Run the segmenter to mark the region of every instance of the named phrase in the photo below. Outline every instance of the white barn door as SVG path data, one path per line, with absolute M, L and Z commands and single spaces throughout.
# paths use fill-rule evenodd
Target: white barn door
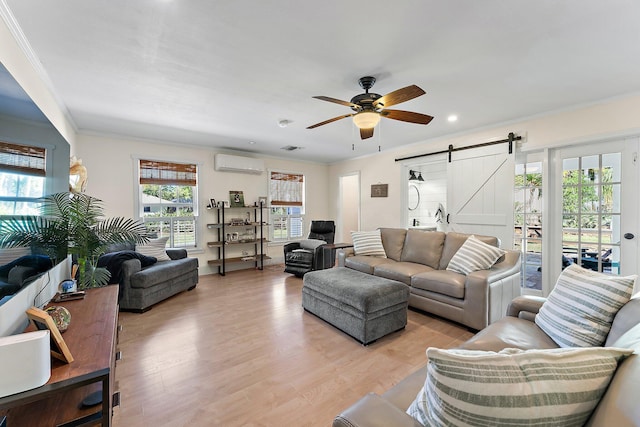
M 499 238 L 502 248 L 513 248 L 513 230 L 515 154 L 508 154 L 508 144 L 497 144 L 491 146 L 458 151 L 452 153 L 452 159 L 447 168 L 447 231 L 452 231 L 495 236 Z

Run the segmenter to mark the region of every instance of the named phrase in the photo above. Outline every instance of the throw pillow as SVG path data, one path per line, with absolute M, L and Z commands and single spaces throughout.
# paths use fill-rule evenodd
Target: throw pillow
M 159 261 L 169 261 L 170 259 L 166 252 L 166 242 L 168 241 L 168 237 L 164 237 L 151 240 L 146 244 L 136 246 L 136 251 L 144 255 L 151 257 L 155 257 Z
M 325 244 L 326 244 L 326 241 L 317 239 L 304 239 L 299 241 L 300 247 L 303 249 L 312 250 L 310 251 L 315 251 L 316 248 Z
M 523 426 L 528 425 L 561 426 L 580 426 L 584 424 L 606 390 L 620 360 L 631 354 L 634 350 L 615 348 L 549 349 L 541 350 L 506 349 L 499 352 L 460 350 L 443 350 L 429 347 L 427 354 L 429 360 L 425 384 L 406 412 L 424 425 L 473 426 Z
M 622 277 L 597 272 L 580 267 L 575 263 L 563 270 L 554 287 L 535 318 L 535 323 L 561 347 L 576 347 L 601 346 L 605 342 L 615 316 L 619 309 L 630 299 L 637 275 Z
M 23 256 L 31 254 L 31 250 L 29 247 L 25 247 L 19 246 L 20 247 L 4 248 L 0 248 L 0 266 L 5 265 Z
M 386 254 L 382 243 L 380 230 L 376 230 L 370 231 L 351 232 L 352 241 L 354 246 L 354 251 L 355 255 L 366 255 L 386 258 Z
M 485 270 L 491 268 L 500 257 L 506 253 L 504 250 L 485 243 L 478 239 L 474 235 L 470 235 L 467 239 L 450 260 L 446 270 L 460 273 L 466 275 L 474 271 L 481 270 Z

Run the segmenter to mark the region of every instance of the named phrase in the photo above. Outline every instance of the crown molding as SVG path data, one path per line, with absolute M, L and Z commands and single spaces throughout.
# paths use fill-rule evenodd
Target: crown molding
M 7 26 L 16 42 L 38 77 L 52 96 L 54 101 L 76 134 L 78 132 L 78 128 L 62 98 L 58 94 L 49 76 L 25 35 L 9 6 L 5 0 L 0 0 L 0 16 Z

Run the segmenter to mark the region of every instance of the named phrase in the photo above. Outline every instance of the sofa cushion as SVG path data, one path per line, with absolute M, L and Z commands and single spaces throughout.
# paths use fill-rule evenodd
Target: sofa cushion
M 181 277 L 189 274 L 198 268 L 198 258 L 184 258 L 183 259 L 173 260 L 165 262 L 159 262 L 131 275 L 130 282 L 132 288 L 150 288 Z
M 346 267 L 365 273 L 374 275 L 374 269 L 376 266 L 388 263 L 393 263 L 397 262 L 387 258 L 366 256 L 350 256 L 345 259 L 345 267 Z
M 582 348 L 539 350 L 506 349 L 500 352 L 457 350 L 443 350 L 430 347 L 427 351 L 428 363 L 425 385 L 406 412 L 425 425 L 503 426 L 528 425 L 563 426 L 584 424 L 604 393 L 621 359 L 631 354 L 634 350 L 613 348 Z
M 438 268 L 446 234 L 443 232 L 417 230 L 411 229 L 407 231 L 401 258 L 401 261 L 422 264 L 430 267 L 434 269 Z
M 637 427 L 640 419 L 640 406 L 637 402 L 638 382 L 631 379 L 640 378 L 640 323 L 615 340 L 614 347 L 631 348 L 636 351 L 620 363 L 616 372 L 609 386 L 586 426 L 593 426 Z
M 445 270 L 451 259 L 471 234 L 452 232 L 447 232 L 446 235 L 443 249 L 438 269 Z M 474 236 L 479 240 L 492 246 L 499 247 L 499 240 L 495 237 L 475 234 Z
M 466 276 L 454 272 L 439 270 L 431 270 L 414 275 L 411 279 L 410 285 L 414 288 L 420 289 L 445 295 L 460 299 L 464 298 L 465 292 L 465 288 Z
M 600 346 L 605 342 L 615 315 L 630 299 L 637 276 L 633 275 L 625 277 L 611 275 L 597 272 L 580 267 L 575 263 L 563 270 L 558 278 L 555 286 L 542 306 L 535 319 L 535 323 L 561 347 L 575 347 Z
M 25 280 L 32 276 L 37 274 L 38 272 L 35 268 L 28 266 L 15 265 L 9 272 L 7 280 L 9 284 L 18 286 L 18 290 L 22 286 Z
M 168 237 L 163 237 L 159 238 L 150 240 L 147 244 L 140 245 L 136 245 L 136 251 L 146 256 L 155 257 L 159 261 L 166 261 L 170 260 L 169 256 L 166 253 L 166 244 L 168 240 Z
M 387 257 L 396 261 L 400 261 L 407 232 L 407 229 L 395 228 L 380 228 L 382 242 Z
M 422 264 L 407 262 L 396 262 L 392 263 L 385 263 L 374 267 L 374 275 L 401 282 L 410 285 L 412 276 L 427 271 L 433 271 L 431 267 Z
M 467 239 L 454 255 L 447 266 L 447 270 L 456 272 L 467 275 L 474 271 L 490 269 L 500 257 L 506 253 L 505 251 L 485 243 L 478 239 L 474 235 L 470 235 Z
M 380 230 L 376 230 L 372 231 L 367 231 L 351 232 L 352 242 L 353 242 L 355 255 L 386 257 L 385 251 L 382 243 Z
M 547 349 L 558 348 L 558 345 L 547 335 L 532 321 L 512 316 L 506 316 L 489 325 L 465 342 L 461 344 L 458 348 L 470 350 L 479 350 L 500 351 L 506 348 L 517 348 L 525 350 L 534 349 Z

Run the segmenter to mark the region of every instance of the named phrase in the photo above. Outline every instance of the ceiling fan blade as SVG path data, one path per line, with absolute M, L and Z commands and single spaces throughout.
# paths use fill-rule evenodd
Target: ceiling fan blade
M 379 113 L 384 117 L 396 120 L 425 125 L 429 123 L 434 117 L 427 115 L 419 113 L 400 110 L 383 110 Z
M 359 108 L 359 106 L 350 102 L 341 100 L 338 99 L 325 96 L 313 96 L 313 98 L 329 102 L 335 103 L 349 107 L 352 107 Z
M 323 125 L 328 124 L 335 121 L 352 116 L 352 114 L 347 114 L 345 115 L 344 115 L 332 118 L 319 123 L 317 123 L 306 128 L 307 129 L 312 129 Z
M 376 100 L 374 103 L 374 108 L 379 106 L 382 107 L 389 107 L 415 98 L 425 94 L 425 91 L 419 87 L 415 85 L 411 85 L 397 90 L 389 93 Z
M 361 137 L 362 140 L 373 137 L 374 132 L 374 128 L 362 128 L 364 129 L 360 129 L 360 133 Z

